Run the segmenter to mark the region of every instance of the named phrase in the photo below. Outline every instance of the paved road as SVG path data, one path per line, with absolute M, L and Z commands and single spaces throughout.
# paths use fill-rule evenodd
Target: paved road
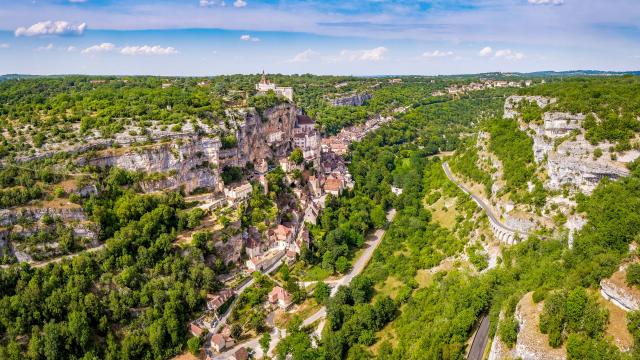
M 467 360 L 482 360 L 483 355 L 488 341 L 489 327 L 490 323 L 488 315 L 484 315 L 482 319 L 478 330 L 474 336 L 470 351 L 467 357 Z
M 335 286 L 332 289 L 331 296 L 334 296 L 339 286 L 347 286 L 353 278 L 362 272 L 370 260 L 375 250 L 380 243 L 386 230 L 376 230 L 366 243 L 368 246 L 358 259 L 349 273 L 334 282 Z M 227 359 L 237 350 L 241 347 L 249 348 L 254 350 L 256 358 L 260 358 L 262 354 L 259 344 L 259 336 L 237 345 L 232 349 L 215 356 L 215 359 Z M 303 326 L 308 326 L 319 320 L 324 319 L 326 315 L 326 307 L 323 306 L 320 310 L 303 320 Z M 284 338 L 286 334 L 283 330 L 276 327 L 272 333 L 272 340 L 270 345 L 269 354 L 273 351 L 280 339 Z M 391 209 L 387 214 L 388 221 L 391 222 L 396 214 L 396 209 Z M 319 335 L 325 323 L 321 321 L 320 325 L 315 333 Z
M 471 196 L 474 201 L 482 208 L 493 223 L 500 227 L 505 231 L 526 236 L 526 234 L 522 234 L 522 232 L 515 229 L 509 227 L 502 223 L 493 211 L 492 207 L 485 203 L 484 199 L 476 195 L 469 189 L 459 182 L 457 180 L 452 174 L 449 167 L 448 162 L 444 162 L 442 166 L 447 177 L 454 183 L 464 192 Z
M 213 328 L 212 334 L 219 332 L 221 328 L 225 325 L 227 320 L 236 304 L 239 298 L 241 293 L 253 284 L 255 280 L 252 276 L 250 279 L 241 284 L 235 289 L 236 297 L 220 319 L 217 325 Z M 282 258 L 284 255 L 284 251 L 279 260 L 275 262 L 272 266 L 265 270 L 263 273 L 268 275 L 276 269 L 282 264 Z

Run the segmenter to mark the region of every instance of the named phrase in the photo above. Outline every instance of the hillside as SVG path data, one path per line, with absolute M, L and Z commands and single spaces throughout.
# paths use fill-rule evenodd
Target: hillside
M 104 358 L 108 359 L 171 358 L 186 351 L 221 360 L 247 349 L 257 357 L 321 359 L 460 359 L 471 353 L 490 358 L 626 359 L 637 355 L 638 287 L 637 241 L 640 231 L 640 173 L 637 166 L 640 155 L 640 80 L 635 76 L 514 78 L 499 73 L 449 77 L 357 77 L 263 75 L 192 78 L 62 76 L 1 81 L 0 86 L 0 122 L 3 139 L 0 149 L 0 249 L 2 253 L 0 305 L 0 359 Z

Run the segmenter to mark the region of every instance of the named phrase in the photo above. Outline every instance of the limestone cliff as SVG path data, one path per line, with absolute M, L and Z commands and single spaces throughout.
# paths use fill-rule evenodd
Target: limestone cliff
M 348 96 L 340 97 L 330 100 L 331 106 L 361 106 L 368 100 L 373 96 L 367 93 L 363 93 L 361 94 L 356 94 Z
M 533 140 L 533 151 L 536 163 L 545 165 L 549 179 L 545 185 L 548 189 L 559 190 L 566 185 L 585 193 L 590 193 L 597 185 L 600 179 L 606 177 L 614 179 L 630 174 L 624 164 L 636 159 L 640 154 L 636 151 L 630 151 L 615 157 L 608 151 L 612 144 L 604 143 L 593 145 L 584 138 L 582 123 L 585 118 L 585 114 L 574 114 L 562 112 L 549 111 L 544 113 L 540 123 L 520 121 L 520 128 L 528 134 Z M 535 103 L 542 108 L 554 103 L 556 99 L 550 99 L 538 96 L 511 96 L 505 101 L 504 110 L 504 117 L 521 120 L 517 111 L 517 104 L 524 100 Z M 596 149 L 600 149 L 601 155 L 595 157 Z
M 640 290 L 633 286 L 629 286 L 626 282 L 626 270 L 627 264 L 620 266 L 620 269 L 609 278 L 601 280 L 600 284 L 601 288 L 601 293 L 604 298 L 610 301 L 615 305 L 626 311 L 631 311 L 640 310 Z
M 174 131 L 148 131 L 145 138 L 152 141 L 150 145 L 125 146 L 103 150 L 83 158 L 79 162 L 103 167 L 112 166 L 132 171 L 143 171 L 147 176 L 141 183 L 142 189 L 148 192 L 169 189 L 177 189 L 183 187 L 187 193 L 202 187 L 219 192 L 222 188 L 221 171 L 226 166 L 244 166 L 249 162 L 257 163 L 262 160 L 285 155 L 293 146 L 293 131 L 298 110 L 293 104 L 285 103 L 265 111 L 261 117 L 254 108 L 229 111 L 227 115 L 235 121 L 215 127 L 210 127 L 198 122 L 196 126 L 187 123 L 182 129 Z M 233 147 L 223 148 L 220 135 L 234 135 L 237 143 Z M 125 143 L 126 135 L 116 136 L 119 144 Z

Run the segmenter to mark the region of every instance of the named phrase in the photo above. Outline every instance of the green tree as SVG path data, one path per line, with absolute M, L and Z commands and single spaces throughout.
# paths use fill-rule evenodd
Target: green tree
M 290 160 L 296 164 L 299 165 L 303 163 L 304 159 L 303 153 L 301 149 L 299 148 L 295 148 L 291 153 L 289 157 L 289 161 Z
M 314 291 L 314 296 L 318 304 L 324 304 L 327 299 L 329 298 L 331 289 L 330 288 L 326 283 L 322 282 L 317 282 Z
M 195 337 L 191 337 L 187 342 L 187 345 L 189 350 L 194 356 L 198 356 L 200 353 L 200 349 L 202 345 L 202 339 L 197 336 L 193 336 Z
M 261 347 L 263 351 L 263 353 L 266 357 L 267 352 L 268 352 L 271 341 L 271 335 L 267 332 L 265 332 L 259 341 Z

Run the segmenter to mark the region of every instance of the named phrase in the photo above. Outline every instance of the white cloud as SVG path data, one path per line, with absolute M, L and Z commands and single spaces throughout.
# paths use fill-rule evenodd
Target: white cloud
M 537 5 L 562 5 L 564 2 L 564 0 L 528 0 L 529 5 L 530 4 Z
M 226 6 L 226 4 L 224 0 L 200 0 L 198 4 L 202 7 L 223 6 L 222 7 Z
M 49 44 L 45 46 L 41 46 L 35 49 L 38 51 L 49 51 L 54 49 L 54 45 L 51 43 L 49 43 Z
M 312 59 L 311 58 L 319 54 L 317 52 L 312 50 L 313 49 L 308 49 L 298 54 L 297 54 L 292 58 L 286 61 L 286 62 L 291 63 L 303 63 L 308 62 Z
M 478 56 L 485 57 L 489 55 L 493 52 L 492 48 L 487 46 L 480 50 L 481 51 L 477 54 L 480 55 Z
M 11 46 L 7 43 L 0 43 L 0 49 L 7 49 Z
M 112 43 L 102 43 L 100 44 L 91 46 L 82 50 L 81 53 L 85 54 L 98 53 L 109 52 L 115 49 L 115 45 Z
M 73 25 L 65 21 L 43 21 L 32 25 L 28 28 L 24 27 L 20 27 L 15 30 L 15 36 L 50 36 L 54 35 L 58 36 L 75 35 L 82 35 L 86 29 L 86 23 L 82 23 L 78 25 Z
M 78 49 L 74 46 L 68 46 L 66 50 L 68 51 L 66 52 L 76 52 Z
M 240 39 L 243 41 L 247 41 L 258 42 L 260 41 L 260 39 L 247 34 L 243 34 L 245 35 L 241 35 Z
M 497 58 L 503 58 L 509 60 L 521 60 L 525 57 L 523 53 L 519 52 L 513 52 L 512 50 L 508 49 L 502 49 L 504 50 L 500 50 L 496 51 L 495 56 Z
M 426 58 L 431 58 L 446 57 L 450 56 L 454 54 L 452 51 L 445 51 L 435 50 L 432 52 L 424 52 L 422 56 Z
M 384 47 L 377 47 L 372 49 L 358 50 L 342 50 L 339 55 L 335 57 L 331 57 L 327 59 L 330 62 L 337 62 L 346 61 L 350 62 L 359 61 L 372 61 L 376 62 L 384 59 L 384 55 L 388 52 L 388 49 Z
M 243 0 L 235 0 L 233 4 L 234 7 L 239 8 L 246 7 L 247 5 L 247 1 Z
M 163 47 L 156 45 L 154 46 L 144 45 L 142 46 L 127 46 L 121 49 L 119 53 L 126 55 L 171 55 L 179 53 L 175 48 L 171 47 Z

